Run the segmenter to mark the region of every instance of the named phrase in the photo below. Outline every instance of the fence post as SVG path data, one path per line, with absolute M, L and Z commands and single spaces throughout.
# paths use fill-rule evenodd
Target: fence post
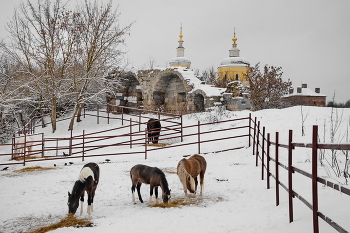
M 41 133 L 42 137 L 41 141 L 42 139 L 42 158 L 44 158 L 44 154 L 45 152 L 44 151 L 45 147 L 44 134 L 45 133 Z
M 202 153 L 200 151 L 200 121 L 198 121 L 198 154 Z
M 129 125 L 130 131 L 130 148 L 132 148 L 132 126 L 131 117 L 130 119 L 130 127 Z
M 318 162 L 317 155 L 317 146 L 318 130 L 318 126 L 314 124 L 313 128 L 312 145 L 312 203 L 313 219 L 313 223 L 314 233 L 318 233 L 319 232 L 318 215 L 318 190 L 317 175 L 318 177 L 317 168 L 317 160 Z
M 288 151 L 288 183 L 289 201 L 289 218 L 290 222 L 293 222 L 293 195 L 292 178 L 293 169 L 292 166 L 292 151 L 293 147 L 292 142 L 292 135 L 293 131 L 291 130 L 289 130 L 289 134 Z
M 139 131 L 141 131 L 141 111 L 138 113 L 140 113 L 139 116 Z
M 147 128 L 145 128 L 145 161 L 147 158 L 147 142 L 148 144 L 147 139 Z
M 255 141 L 256 133 L 256 123 L 257 117 L 255 117 L 254 125 L 254 129 L 253 133 L 254 131 L 253 136 L 253 155 L 255 155 L 255 147 L 256 139 Z
M 56 158 L 58 155 L 58 137 L 56 140 Z
M 82 161 L 84 161 L 85 147 L 85 130 L 83 130 L 83 136 L 82 134 L 83 138 L 83 141 L 82 146 L 83 144 L 82 153 Z
M 270 189 L 270 133 L 268 133 L 267 136 L 267 189 Z
M 261 157 L 262 163 L 262 180 L 264 180 L 264 164 L 265 166 L 264 161 L 265 145 L 265 127 L 263 127 L 262 143 L 262 159 Z
M 248 144 L 249 148 L 251 145 L 251 135 L 252 137 L 251 132 L 251 121 L 252 121 L 251 117 L 251 113 L 249 113 L 249 140 Z
M 11 160 L 15 159 L 14 158 L 14 154 L 15 148 L 14 149 L 15 145 L 15 135 L 12 139 L 12 151 Z
M 122 119 L 122 126 L 123 124 L 124 118 L 123 114 L 124 116 L 124 109 L 125 108 L 121 107 Z
M 72 155 L 72 142 L 73 130 L 71 130 L 71 133 L 69 141 L 69 155 Z
M 180 126 L 181 130 L 180 128 L 181 132 L 181 142 L 183 142 L 183 118 L 182 113 L 181 111 L 180 120 Z
M 260 121 L 258 121 L 258 124 L 256 138 L 256 166 L 258 166 L 259 149 L 259 145 L 260 129 Z
M 26 131 L 24 128 L 24 137 L 23 152 L 23 166 L 25 166 L 26 158 L 26 144 L 27 140 L 26 135 Z
M 275 168 L 276 184 L 276 206 L 280 205 L 279 204 L 279 132 L 276 132 L 276 138 L 275 155 Z

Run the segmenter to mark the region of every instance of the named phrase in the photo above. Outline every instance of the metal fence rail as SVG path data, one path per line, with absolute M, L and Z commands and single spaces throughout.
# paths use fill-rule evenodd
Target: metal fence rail
M 270 177 L 274 178 L 276 182 L 276 205 L 279 206 L 279 185 L 288 192 L 289 214 L 289 218 L 290 222 L 293 222 L 293 197 L 297 197 L 298 199 L 312 210 L 313 220 L 313 228 L 315 233 L 319 233 L 319 227 L 318 218 L 322 219 L 337 231 L 342 233 L 349 232 L 323 213 L 321 213 L 318 207 L 318 182 L 347 195 L 350 196 L 350 189 L 326 180 L 317 175 L 318 166 L 317 168 L 318 157 L 317 153 L 318 149 L 346 150 L 350 150 L 350 144 L 342 144 L 318 143 L 318 125 L 313 125 L 313 133 L 311 143 L 299 143 L 293 142 L 292 134 L 292 130 L 289 130 L 289 136 L 287 145 L 279 143 L 279 133 L 276 131 L 276 141 L 272 142 L 270 139 L 270 134 L 265 135 L 265 128 L 264 126 L 261 132 L 260 125 L 260 121 L 250 118 L 252 122 L 251 122 L 253 134 L 251 135 L 253 142 L 253 155 L 256 155 L 256 166 L 258 166 L 258 161 L 261 160 L 262 174 L 262 181 L 264 178 L 264 171 L 266 171 L 267 175 L 266 181 L 268 190 L 270 187 Z M 292 160 L 293 150 L 297 147 L 302 147 L 311 149 L 312 157 L 312 172 L 311 174 L 292 165 Z M 311 203 L 293 189 L 293 173 L 296 172 L 312 180 L 312 199 Z M 287 149 L 287 165 L 282 164 L 279 160 L 279 148 Z M 282 168 L 287 171 L 287 184 L 282 183 L 279 178 L 279 168 Z M 275 158 L 271 157 L 271 145 L 275 145 Z M 274 170 L 274 174 L 270 171 L 272 170 L 270 164 L 271 161 L 275 163 Z

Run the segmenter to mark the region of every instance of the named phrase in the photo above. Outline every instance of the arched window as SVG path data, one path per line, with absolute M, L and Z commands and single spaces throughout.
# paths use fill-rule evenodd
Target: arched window
M 238 80 L 239 80 L 239 75 L 238 74 L 234 75 L 236 76 L 235 79 Z

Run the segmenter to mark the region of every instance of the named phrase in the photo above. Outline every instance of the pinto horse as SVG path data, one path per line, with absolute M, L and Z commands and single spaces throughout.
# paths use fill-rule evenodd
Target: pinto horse
M 100 172 L 99 167 L 96 163 L 87 163 L 82 169 L 78 177 L 78 179 L 75 183 L 73 187 L 72 193 L 68 193 L 68 200 L 69 214 L 75 214 L 77 209 L 79 206 L 79 197 L 80 199 L 81 207 L 80 212 L 82 216 L 83 210 L 84 195 L 86 191 L 88 195 L 88 205 L 87 212 L 89 216 L 93 210 L 93 201 L 95 193 L 99 180 L 99 176 Z
M 151 167 L 144 165 L 138 164 L 131 168 L 130 175 L 132 183 L 131 192 L 132 190 L 132 200 L 134 204 L 136 204 L 135 197 L 134 198 L 135 187 L 136 187 L 138 194 L 139 199 L 142 204 L 143 202 L 140 192 L 141 183 L 150 184 L 150 197 L 149 202 L 151 202 L 153 193 L 153 189 L 154 189 L 156 200 L 157 202 L 158 194 L 158 187 L 160 186 L 162 190 L 162 195 L 163 203 L 168 203 L 168 202 L 170 198 L 170 192 L 171 190 L 169 189 L 167 180 L 164 173 L 158 168 L 156 167 Z
M 148 141 L 154 142 L 152 143 L 157 145 L 159 137 L 161 128 L 161 124 L 159 120 L 151 118 L 147 123 Z
M 192 193 L 196 193 L 198 182 L 197 177 L 200 176 L 200 183 L 201 187 L 200 194 L 201 196 L 202 194 L 204 183 L 204 176 L 206 169 L 207 165 L 206 161 L 203 156 L 198 155 L 194 155 L 189 158 L 190 159 L 185 159 L 185 158 L 179 161 L 177 168 L 177 175 L 178 175 L 181 182 L 182 182 L 185 194 L 185 198 L 187 199 L 187 190 L 188 190 Z

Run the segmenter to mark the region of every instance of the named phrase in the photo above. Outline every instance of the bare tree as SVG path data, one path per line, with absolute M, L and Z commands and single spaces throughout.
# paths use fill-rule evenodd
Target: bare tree
M 291 82 L 289 80 L 286 82 L 282 80 L 282 76 L 283 72 L 281 67 L 267 66 L 267 64 L 264 68 L 264 72 L 261 73 L 258 62 L 254 67 L 249 67 L 247 71 L 244 75 L 249 82 L 250 96 L 250 100 L 252 107 L 253 111 L 264 109 L 273 108 L 281 108 L 285 105 L 284 101 L 282 97 L 287 94 L 291 86 Z
M 116 80 L 107 79 L 103 78 L 111 68 L 117 66 L 121 60 L 121 46 L 124 42 L 124 36 L 131 26 L 130 24 L 122 28 L 118 26 L 119 16 L 117 9 L 113 10 L 111 1 L 105 5 L 99 5 L 96 1 L 92 3 L 85 0 L 73 10 L 67 10 L 60 0 L 38 0 L 36 5 L 27 0 L 26 4 L 21 3 L 15 12 L 12 20 L 6 25 L 11 36 L 11 42 L 7 45 L 2 44 L 2 48 L 18 65 L 22 80 L 27 83 L 27 91 L 32 95 L 32 101 L 38 101 L 40 105 L 49 107 L 51 115 L 52 131 L 55 132 L 56 128 L 57 106 L 76 106 L 69 129 L 73 129 L 74 120 L 81 110 L 85 102 L 92 100 L 105 99 L 103 95 L 110 90 Z
M 207 69 L 203 71 L 202 70 L 201 80 L 205 82 L 207 84 L 213 85 L 217 87 L 226 87 L 227 83 L 227 81 L 225 80 L 220 80 L 218 79 L 216 70 L 213 65 Z

